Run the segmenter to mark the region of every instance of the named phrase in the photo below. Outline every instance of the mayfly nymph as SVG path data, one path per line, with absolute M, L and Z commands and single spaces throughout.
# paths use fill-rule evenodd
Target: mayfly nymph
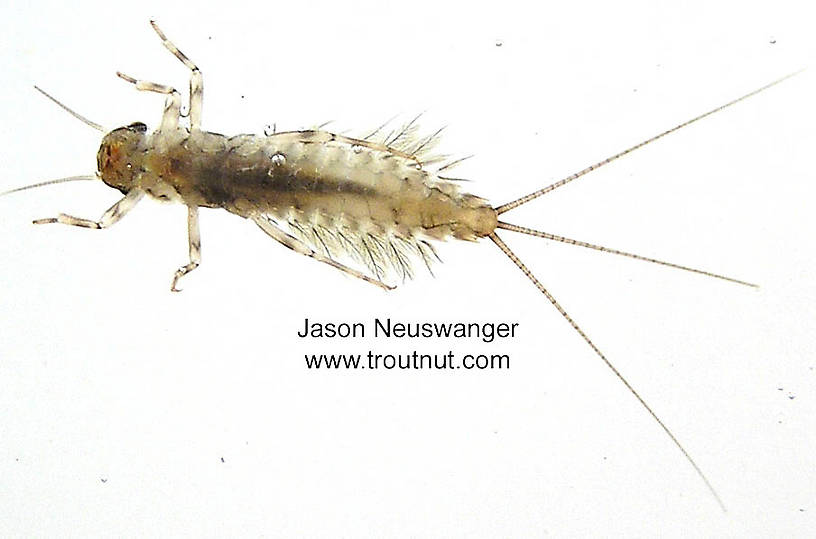
M 714 488 L 680 442 L 553 296 L 496 233 L 499 228 L 676 268 L 749 286 L 756 285 L 728 277 L 511 224 L 500 220 L 498 216 L 548 193 L 592 171 L 684 127 L 778 84 L 789 75 L 678 125 L 539 190 L 505 204 L 494 207 L 484 199 L 462 191 L 457 181 L 444 173 L 461 161 L 431 154 L 440 132 L 418 138 L 416 119 L 386 134 L 384 126 L 359 139 L 319 129 L 280 132 L 266 128 L 264 135 L 227 136 L 201 130 L 203 79 L 200 69 L 167 38 L 154 21 L 150 23 L 165 47 L 190 70 L 189 128 L 180 124 L 182 97 L 173 87 L 137 79 L 119 72 L 118 76 L 141 90 L 166 95 L 160 126 L 152 132 L 140 121 L 105 133 L 97 154 L 97 174 L 70 177 L 14 189 L 3 194 L 66 181 L 99 179 L 125 195 L 96 221 L 63 214 L 33 221 L 37 224 L 58 223 L 96 229 L 106 228 L 117 222 L 145 196 L 187 205 L 189 262 L 174 273 L 170 290 L 177 291 L 180 278 L 200 266 L 199 207 L 220 208 L 253 221 L 268 235 L 289 248 L 384 289 L 394 288 L 386 280 L 388 275 L 412 277 L 411 261 L 418 258 L 428 266 L 437 255 L 431 242 L 451 238 L 473 241 L 488 237 L 523 272 L 628 389 L 677 446 L 716 499 L 724 507 Z M 102 126 L 87 120 L 38 88 L 42 93 L 86 124 L 104 133 Z

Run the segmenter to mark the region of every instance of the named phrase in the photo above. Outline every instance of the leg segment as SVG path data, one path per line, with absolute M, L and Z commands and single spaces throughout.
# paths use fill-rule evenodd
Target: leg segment
M 117 72 L 117 76 L 130 83 L 136 86 L 137 90 L 154 92 L 167 95 L 164 109 L 160 126 L 160 130 L 165 131 L 171 131 L 178 128 L 181 104 L 181 97 L 178 91 L 172 87 L 142 80 L 136 79 L 120 72 Z
M 182 291 L 177 286 L 179 279 L 194 270 L 200 265 L 201 259 L 201 247 L 200 232 L 198 214 L 198 207 L 192 206 L 188 206 L 188 238 L 190 262 L 186 265 L 180 268 L 175 272 L 171 287 L 171 291 L 176 292 Z
M 45 224 L 58 223 L 86 228 L 97 229 L 101 229 L 109 227 L 117 222 L 137 204 L 144 194 L 141 190 L 134 189 L 107 210 L 98 221 L 80 218 L 64 214 L 60 214 L 54 218 L 46 218 L 33 221 L 34 224 Z
M 189 69 L 191 70 L 190 87 L 190 106 L 189 113 L 191 130 L 199 130 L 201 126 L 201 115 L 203 99 L 203 77 L 198 67 L 169 40 L 158 26 L 154 20 L 149 22 L 162 41 L 164 46 Z
M 377 279 L 372 278 L 358 271 L 337 262 L 328 257 L 316 252 L 310 248 L 301 241 L 280 229 L 267 219 L 259 216 L 260 217 L 252 217 L 256 224 L 266 233 L 271 237 L 290 249 L 294 251 L 329 265 L 351 276 L 358 278 L 387 290 L 391 290 L 396 287 L 388 285 Z

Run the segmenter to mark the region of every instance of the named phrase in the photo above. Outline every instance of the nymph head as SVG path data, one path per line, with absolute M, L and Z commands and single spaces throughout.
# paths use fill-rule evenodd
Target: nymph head
M 144 123 L 136 122 L 124 127 L 118 128 L 104 135 L 97 154 L 97 164 L 99 176 L 107 185 L 126 193 L 133 187 L 141 168 L 144 151 L 144 144 L 146 137 L 147 127 Z

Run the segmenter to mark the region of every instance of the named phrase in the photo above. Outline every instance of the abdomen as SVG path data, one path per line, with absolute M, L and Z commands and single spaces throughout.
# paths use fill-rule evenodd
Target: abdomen
M 193 135 L 163 153 L 165 177 L 181 195 L 186 203 L 209 207 L 221 207 L 244 217 L 264 214 L 276 220 L 297 224 L 318 224 L 322 227 L 340 227 L 360 231 L 392 234 L 408 239 L 420 236 L 441 239 L 449 236 L 471 240 L 492 233 L 496 223 L 496 212 L 481 198 L 459 192 L 457 186 L 424 169 L 417 158 L 383 145 L 333 134 L 325 131 L 299 131 L 282 133 L 266 137 L 243 135 L 228 138 L 211 132 Z

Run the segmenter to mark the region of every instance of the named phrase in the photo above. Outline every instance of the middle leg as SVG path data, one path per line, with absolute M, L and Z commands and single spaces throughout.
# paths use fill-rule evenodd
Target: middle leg
M 199 68 L 167 38 L 156 22 L 151 20 L 150 23 L 154 30 L 162 41 L 164 46 L 191 71 L 189 86 L 190 90 L 190 100 L 189 105 L 190 127 L 192 131 L 200 130 L 201 126 L 201 115 L 203 100 L 203 77 Z
M 200 264 L 201 260 L 201 247 L 200 232 L 198 214 L 198 207 L 194 206 L 188 206 L 188 241 L 190 262 L 186 265 L 181 267 L 175 272 L 171 287 L 171 291 L 180 293 L 181 289 L 177 288 L 178 281 L 185 275 L 197 268 Z

